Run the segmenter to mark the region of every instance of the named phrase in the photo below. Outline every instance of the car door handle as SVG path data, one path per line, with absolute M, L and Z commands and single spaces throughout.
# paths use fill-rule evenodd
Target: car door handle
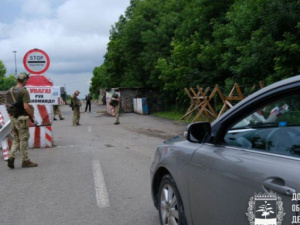
M 291 194 L 296 193 L 295 189 L 291 188 L 292 187 L 285 186 L 285 183 L 283 179 L 279 178 L 267 178 L 263 183 L 263 185 L 264 189 L 268 191 L 268 192 L 272 190 L 273 191 L 281 193 L 287 195 L 293 195 Z

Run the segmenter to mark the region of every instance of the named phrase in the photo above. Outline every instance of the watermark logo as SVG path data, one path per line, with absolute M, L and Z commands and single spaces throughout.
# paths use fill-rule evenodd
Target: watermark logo
M 249 204 L 248 211 L 246 214 L 250 223 L 250 225 L 281 225 L 285 214 L 284 211 L 282 199 L 274 193 L 265 193 L 263 194 L 259 193 L 250 198 Z

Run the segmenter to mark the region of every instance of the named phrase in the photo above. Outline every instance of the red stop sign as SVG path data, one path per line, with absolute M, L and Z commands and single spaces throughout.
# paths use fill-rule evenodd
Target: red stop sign
M 34 74 L 40 74 L 45 73 L 48 69 L 50 65 L 50 59 L 48 55 L 42 50 L 38 49 L 32 49 L 26 53 L 23 59 L 23 63 L 25 68 L 29 73 Z

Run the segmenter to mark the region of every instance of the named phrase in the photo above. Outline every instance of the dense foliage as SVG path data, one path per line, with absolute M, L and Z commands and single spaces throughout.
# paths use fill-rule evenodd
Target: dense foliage
M 204 87 L 236 82 L 242 85 L 253 84 L 263 79 L 268 84 L 298 74 L 300 70 L 300 0 L 294 0 L 143 0 L 131 0 L 131 4 L 116 24 L 112 27 L 104 63 L 94 69 L 90 91 L 95 94 L 101 88 L 126 87 L 153 87 L 161 89 L 164 99 L 171 103 L 180 100 L 187 99 L 182 88 L 199 86 Z
M 11 87 L 17 84 L 16 79 L 14 75 L 10 75 L 6 77 L 5 75 L 6 73 L 6 69 L 2 61 L 0 61 L 0 91 L 4 91 L 8 90 Z

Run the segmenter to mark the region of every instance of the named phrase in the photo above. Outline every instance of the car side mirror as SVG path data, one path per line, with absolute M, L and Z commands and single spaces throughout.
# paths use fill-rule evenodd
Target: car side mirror
M 208 122 L 200 122 L 196 123 L 189 124 L 187 128 L 186 139 L 191 142 L 196 143 L 204 143 L 209 140 L 209 139 L 211 136 L 211 124 Z

